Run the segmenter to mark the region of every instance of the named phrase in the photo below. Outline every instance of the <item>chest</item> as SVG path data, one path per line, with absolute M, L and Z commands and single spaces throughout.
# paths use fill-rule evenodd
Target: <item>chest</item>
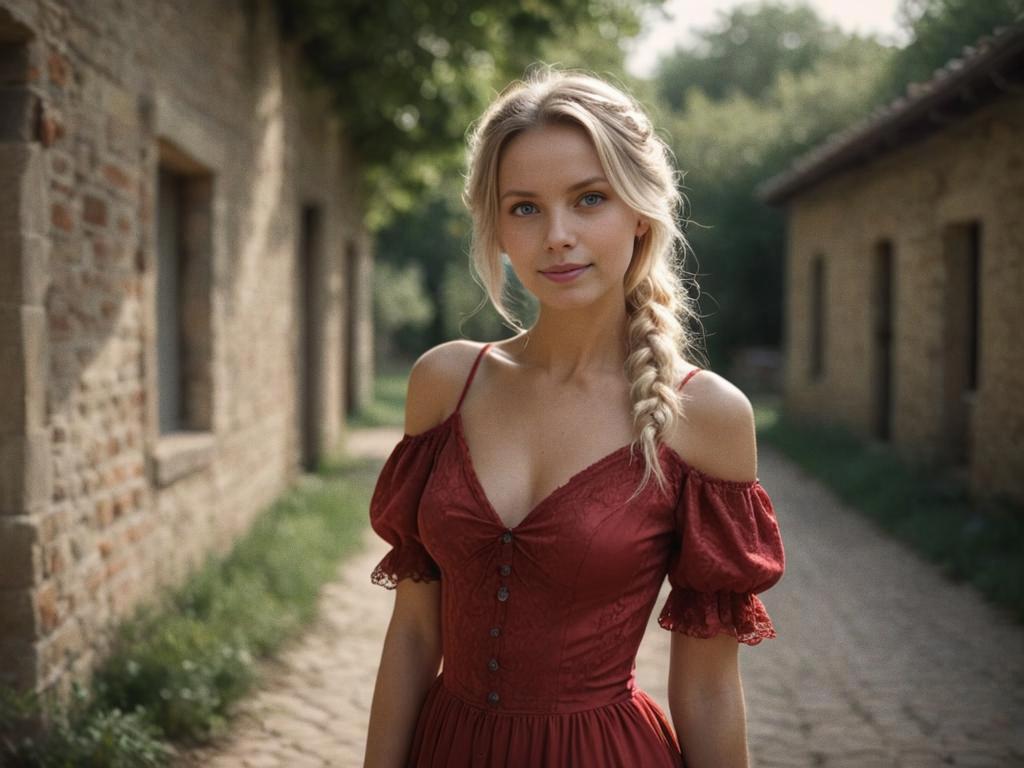
M 501 409 L 479 414 L 468 426 L 464 417 L 457 420 L 463 459 L 492 511 L 506 527 L 514 528 L 557 492 L 574 483 L 582 482 L 628 451 L 631 438 L 628 403 L 603 404 L 590 400 L 577 402 L 567 401 L 549 404 L 541 414 L 531 414 L 521 409 Z
M 660 495 L 652 482 L 639 494 L 633 495 L 642 474 L 642 459 L 629 457 L 628 450 L 611 452 L 546 496 L 512 526 L 499 517 L 471 469 L 456 431 L 439 455 L 423 493 L 418 518 L 420 533 L 429 553 L 445 574 L 475 589 L 482 583 L 489 584 L 503 565 L 517 587 L 528 584 L 545 594 L 572 594 L 576 600 L 590 597 L 601 600 L 634 581 L 657 588 L 675 539 L 674 490 Z M 669 485 L 675 489 L 679 479 L 669 468 Z

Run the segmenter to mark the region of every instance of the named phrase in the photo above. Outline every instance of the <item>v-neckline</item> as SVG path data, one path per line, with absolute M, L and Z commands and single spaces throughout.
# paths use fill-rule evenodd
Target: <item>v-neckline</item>
M 495 522 L 507 531 L 515 531 L 521 528 L 554 499 L 583 477 L 610 462 L 631 448 L 632 443 L 626 444 L 601 457 L 572 475 L 537 502 L 517 524 L 510 526 L 501 516 L 493 505 L 477 474 L 465 435 L 460 409 L 451 413 L 451 419 L 454 425 L 458 446 L 467 476 L 478 498 Z

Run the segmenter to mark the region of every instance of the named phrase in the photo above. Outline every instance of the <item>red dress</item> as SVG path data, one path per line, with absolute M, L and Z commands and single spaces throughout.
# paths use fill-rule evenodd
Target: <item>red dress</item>
M 635 500 L 625 504 L 643 475 L 642 455 L 624 446 L 577 473 L 536 505 L 517 527 L 507 528 L 489 502 L 474 471 L 461 424 L 460 405 L 488 345 L 482 346 L 455 410 L 446 420 L 423 433 L 403 436 L 382 468 L 370 505 L 371 525 L 393 547 L 373 571 L 372 582 L 393 589 L 401 578 L 441 582 L 443 668 L 426 695 L 415 730 L 409 766 L 541 768 L 621 766 L 684 766 L 677 739 L 663 711 L 634 681 L 635 656 L 666 573 L 673 589 L 658 618 L 662 628 L 698 637 L 727 633 L 750 646 L 776 634 L 758 594 L 778 582 L 784 569 L 784 551 L 772 504 L 760 481 L 738 482 L 712 477 L 692 467 L 667 445 L 658 450 L 674 497 L 666 499 L 653 480 Z

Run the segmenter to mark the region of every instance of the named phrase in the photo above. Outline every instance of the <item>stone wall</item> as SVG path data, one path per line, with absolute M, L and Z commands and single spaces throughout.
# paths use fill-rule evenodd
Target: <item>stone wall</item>
M 107 650 L 110 627 L 163 585 L 178 583 L 210 553 L 225 551 L 300 470 L 340 443 L 347 411 L 365 401 L 372 381 L 371 256 L 356 185 L 358 170 L 326 95 L 303 88 L 298 51 L 280 38 L 270 1 L 162 0 L 75 2 L 0 0 L 0 365 L 0 679 L 24 687 L 67 689 L 72 679 L 83 679 Z M 182 254 L 177 302 L 181 370 L 161 379 L 161 258 Z M 161 426 L 171 382 L 180 382 L 182 403 L 176 428 Z
M 962 470 L 972 487 L 981 494 L 1003 494 L 1024 501 L 1024 314 L 1020 305 L 1024 289 L 1024 148 L 1024 98 L 1007 95 L 925 139 L 906 144 L 854 170 L 843 172 L 802 192 L 789 203 L 788 223 L 785 409 L 793 417 L 840 422 L 869 437 L 874 434 L 879 410 L 875 275 L 877 247 L 887 240 L 892 248 L 891 442 L 907 456 L 940 466 L 950 465 L 949 454 L 966 451 L 972 456 Z M 950 391 L 950 354 L 966 330 L 951 312 L 951 303 L 964 292 L 962 277 L 948 267 L 948 252 L 959 228 L 974 222 L 980 227 L 979 379 L 964 436 L 971 447 L 951 445 L 944 402 L 959 395 Z M 809 375 L 811 339 L 811 263 L 820 254 L 826 266 L 823 376 Z

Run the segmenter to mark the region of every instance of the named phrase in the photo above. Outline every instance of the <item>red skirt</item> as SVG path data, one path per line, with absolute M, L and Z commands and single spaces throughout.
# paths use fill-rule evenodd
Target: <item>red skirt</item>
M 562 768 L 569 766 L 620 768 L 624 766 L 643 766 L 647 768 L 685 768 L 677 739 L 662 710 L 643 690 L 635 688 L 628 699 L 586 710 L 568 713 L 540 714 L 491 711 L 458 698 L 444 687 L 442 672 L 428 691 L 417 723 L 408 766 L 419 768 Z

